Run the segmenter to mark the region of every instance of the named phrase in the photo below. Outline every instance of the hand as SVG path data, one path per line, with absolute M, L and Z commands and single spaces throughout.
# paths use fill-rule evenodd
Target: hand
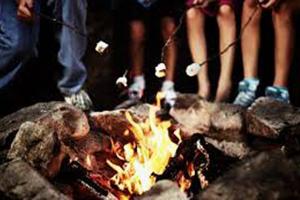
M 260 2 L 262 7 L 268 9 L 266 8 L 271 8 L 275 7 L 280 0 L 259 0 L 259 2 Z
M 21 19 L 27 21 L 32 21 L 34 17 L 33 8 L 34 0 L 20 0 L 18 1 L 18 5 L 17 16 Z

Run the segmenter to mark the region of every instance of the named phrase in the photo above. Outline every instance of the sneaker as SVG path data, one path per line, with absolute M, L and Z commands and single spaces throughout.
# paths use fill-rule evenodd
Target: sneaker
M 265 93 L 266 96 L 274 99 L 278 101 L 286 103 L 290 103 L 290 99 L 288 89 L 284 87 L 274 86 L 270 86 L 266 88 Z
M 143 97 L 145 86 L 145 81 L 143 76 L 135 76 L 133 80 L 133 84 L 129 87 L 128 92 L 129 99 L 134 100 L 139 100 Z
M 244 107 L 248 107 L 249 106 L 255 101 L 256 97 L 256 91 L 259 84 L 259 80 L 257 79 L 245 79 L 239 83 L 239 92 L 234 102 L 235 105 L 239 105 Z
M 93 104 L 89 96 L 84 90 L 80 90 L 79 92 L 74 94 L 70 95 L 64 97 L 66 103 L 70 104 L 84 111 L 90 110 L 92 108 Z
M 168 106 L 172 107 L 176 104 L 175 103 L 177 97 L 176 92 L 174 88 L 174 83 L 171 81 L 164 81 L 164 83 L 163 83 L 161 91 L 164 93 L 165 99 L 165 104 L 170 105 Z

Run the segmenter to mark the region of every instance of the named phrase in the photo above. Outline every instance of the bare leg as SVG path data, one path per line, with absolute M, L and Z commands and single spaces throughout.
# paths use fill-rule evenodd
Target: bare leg
M 234 47 L 229 49 L 226 53 L 221 56 L 221 72 L 218 84 L 218 87 L 215 100 L 217 102 L 222 102 L 228 100 L 231 91 L 232 81 L 231 79 L 234 61 L 235 48 Z M 236 36 L 236 31 L 235 14 L 231 6 L 227 5 L 222 5 L 220 8 L 217 18 L 218 23 L 219 27 L 220 37 L 220 50 L 222 50 L 227 46 L 233 41 L 235 40 Z
M 167 67 L 166 80 L 171 81 L 175 80 L 174 79 L 174 74 L 176 65 L 177 55 L 177 47 L 175 39 L 168 45 L 168 46 L 166 49 L 165 60 L 166 61 L 164 61 Z M 176 29 L 176 25 L 174 19 L 170 17 L 166 17 L 162 19 L 161 26 L 162 34 L 164 41 L 165 43 Z
M 287 2 L 282 4 L 278 10 L 273 10 L 273 21 L 275 33 L 275 73 L 274 86 L 287 87 L 288 83 L 289 73 L 293 54 L 294 40 L 294 30 L 292 16 L 292 6 Z
M 145 31 L 145 27 L 143 22 L 139 20 L 135 20 L 135 21 L 130 22 L 130 37 L 131 41 L 130 48 L 130 55 L 132 67 L 132 70 L 133 76 L 138 76 L 143 74 L 144 56 L 144 49 Z
M 259 9 L 256 13 L 252 20 L 243 33 L 241 45 L 242 47 L 242 54 L 244 69 L 244 78 L 257 78 L 258 74 L 258 59 L 260 43 L 260 29 L 261 9 Z M 246 23 L 258 5 L 257 6 L 256 0 L 245 0 L 243 7 L 242 20 L 242 27 Z
M 205 16 L 200 10 L 195 8 L 192 8 L 187 11 L 187 32 L 189 45 L 193 61 L 196 63 L 200 63 L 207 59 L 207 49 L 205 37 Z M 206 99 L 209 99 L 210 95 L 210 84 L 208 74 L 208 66 L 206 63 L 201 69 L 199 74 L 198 75 L 198 94 L 202 97 Z

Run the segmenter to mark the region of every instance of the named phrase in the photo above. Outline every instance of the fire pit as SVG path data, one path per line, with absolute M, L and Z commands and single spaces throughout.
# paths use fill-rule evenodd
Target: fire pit
M 36 197 L 44 199 L 183 199 L 193 198 L 197 199 L 248 198 L 269 197 L 300 197 L 298 186 L 300 178 L 299 165 L 299 142 L 300 112 L 297 108 L 267 99 L 261 99 L 249 110 L 227 104 L 212 104 L 192 95 L 180 95 L 175 106 L 170 113 L 172 117 L 163 119 L 155 114 L 160 110 L 160 105 L 143 104 L 124 109 L 86 114 L 69 105 L 57 102 L 39 104 L 23 109 L 0 120 L 0 175 L 0 195 L 8 199 L 32 199 Z M 235 192 L 234 188 L 239 188 L 239 192 Z

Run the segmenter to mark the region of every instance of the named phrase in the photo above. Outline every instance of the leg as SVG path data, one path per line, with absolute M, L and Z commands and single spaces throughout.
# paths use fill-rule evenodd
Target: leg
M 289 103 L 289 93 L 287 88 L 288 86 L 288 82 L 290 67 L 292 59 L 293 54 L 294 34 L 294 30 L 292 16 L 293 11 L 294 7 L 290 3 L 290 1 L 286 1 L 281 3 L 278 8 L 274 8 L 272 12 L 274 28 L 275 32 L 275 76 L 273 86 L 267 87 L 265 92 L 266 96 L 274 98 L 277 100 Z
M 145 27 L 144 23 L 140 20 L 135 20 L 130 22 L 130 59 L 132 66 L 132 70 L 133 76 L 139 76 L 143 75 L 144 56 L 144 52 L 145 46 L 144 48 L 145 36 Z
M 37 20 L 32 23 L 27 23 L 22 21 L 17 18 L 17 5 L 16 1 L 6 0 L 1 0 L 0 5 L 0 90 L 7 86 L 15 77 L 24 65 L 29 58 L 33 56 L 36 44 L 38 39 L 39 25 L 39 21 Z M 35 8 L 39 11 L 39 3 L 40 2 L 36 1 Z
M 273 10 L 273 21 L 275 33 L 275 73 L 274 86 L 284 87 L 288 87 L 288 81 L 290 68 L 292 60 L 293 55 L 294 39 L 294 26 L 292 16 L 292 8 L 288 2 L 282 3 L 278 9 L 279 10 Z
M 188 40 L 191 53 L 193 61 L 196 63 L 200 63 L 204 61 L 207 57 L 207 51 L 204 28 L 205 30 L 205 16 L 200 10 L 195 8 L 192 8 L 187 11 L 187 28 Z M 199 87 L 198 92 L 199 95 L 206 99 L 208 99 L 210 95 L 210 86 L 208 74 L 208 66 L 206 63 L 201 69 L 199 74 L 198 77 L 198 83 Z
M 255 100 L 256 96 L 256 91 L 259 83 L 258 76 L 258 59 L 260 43 L 260 22 L 262 10 L 260 8 L 256 12 L 251 21 L 247 26 L 243 33 L 241 42 L 243 63 L 244 69 L 244 80 L 239 83 L 239 92 L 234 102 L 234 104 L 240 105 L 246 107 L 250 106 Z M 247 22 L 257 8 L 257 4 L 256 0 L 245 0 L 243 5 L 242 22 L 242 27 L 244 27 Z
M 176 65 L 177 55 L 177 48 L 176 39 L 173 38 L 173 41 L 171 41 L 166 49 L 165 59 L 164 61 L 167 67 L 166 78 L 162 85 L 162 89 L 161 89 L 165 94 L 165 99 L 166 103 L 171 105 L 172 107 L 175 103 L 176 97 L 176 95 L 174 87 L 174 74 Z M 165 42 L 166 42 L 176 29 L 176 24 L 174 19 L 170 17 L 164 17 L 161 22 L 161 26 L 162 34 L 164 41 Z
M 86 48 L 87 42 L 86 38 L 80 35 L 67 27 L 62 26 L 58 34 L 59 44 L 60 42 L 60 48 L 58 54 L 58 60 L 63 67 L 62 78 L 58 82 L 58 87 L 64 95 L 71 95 L 79 92 L 81 89 L 86 79 L 87 75 L 86 68 L 81 60 L 84 55 Z M 56 10 L 57 14 L 62 16 L 60 16 L 63 22 L 74 26 L 78 29 L 83 33 L 86 33 L 86 24 L 87 4 L 86 0 L 63 0 L 57 1 Z
M 166 49 L 166 53 L 165 62 L 167 67 L 166 80 L 171 81 L 175 80 L 174 79 L 174 75 L 177 57 L 177 47 L 175 39 L 169 44 L 169 45 Z M 176 28 L 176 24 L 174 19 L 170 17 L 165 17 L 162 19 L 161 26 L 162 34 L 164 41 L 165 43 L 175 30 Z
M 140 99 L 143 97 L 143 93 L 145 88 L 145 80 L 143 75 L 144 55 L 145 30 L 145 26 L 142 20 L 134 20 L 130 22 L 130 59 L 132 66 L 132 75 L 134 76 L 133 80 L 133 84 L 130 86 L 129 91 L 129 98 L 135 100 Z
M 244 77 L 245 79 L 250 78 L 257 78 L 258 74 L 257 70 L 259 50 L 260 44 L 260 29 L 261 9 L 259 9 L 246 29 L 243 34 L 241 43 L 242 49 L 242 54 L 244 69 Z M 246 23 L 251 15 L 254 11 L 258 5 L 257 6 L 256 0 L 245 0 L 243 5 L 242 22 L 242 27 Z
M 221 72 L 218 84 L 218 87 L 215 100 L 216 102 L 220 102 L 228 100 L 229 96 L 230 96 L 232 81 L 231 79 L 234 61 L 235 48 L 234 47 L 229 49 L 226 53 L 221 56 Z M 233 41 L 235 40 L 236 36 L 236 30 L 235 15 L 234 11 L 231 6 L 227 5 L 222 5 L 219 10 L 219 12 L 217 18 L 219 28 L 220 38 L 220 51 L 224 49 L 227 46 Z

